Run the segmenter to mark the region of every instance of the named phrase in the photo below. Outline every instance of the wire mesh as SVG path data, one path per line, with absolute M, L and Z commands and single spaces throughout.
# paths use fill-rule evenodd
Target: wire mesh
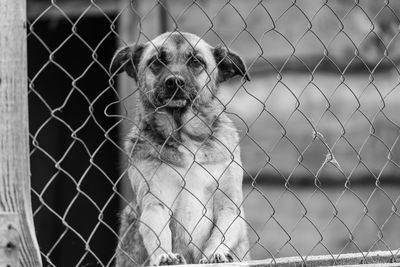
M 218 119 L 227 115 L 236 125 L 239 143 L 227 149 L 231 158 L 225 170 L 239 165 L 244 174 L 242 198 L 233 202 L 234 214 L 226 229 L 221 229 L 220 247 L 237 232 L 229 232 L 238 220 L 247 228 L 248 247 L 234 258 L 241 260 L 300 256 L 305 265 L 309 256 L 327 254 L 334 260 L 343 253 L 360 252 L 367 257 L 372 250 L 392 250 L 394 260 L 400 247 L 399 224 L 399 118 L 399 95 L 398 45 L 400 5 L 395 1 L 316 1 L 312 0 L 230 1 L 55 1 L 29 0 L 28 5 L 28 61 L 32 188 L 34 216 L 42 256 L 46 266 L 114 266 L 117 257 L 125 257 L 131 266 L 149 264 L 147 260 L 165 248 L 161 238 L 155 239 L 154 250 L 141 253 L 142 258 L 134 258 L 136 251 L 121 251 L 122 239 L 137 240 L 136 231 L 129 230 L 145 225 L 135 204 L 127 172 L 138 167 L 134 157 L 123 145 L 130 131 L 141 123 L 135 110 L 143 90 L 124 74 L 109 71 L 110 62 L 116 50 L 129 44 L 151 43 L 154 37 L 166 30 L 193 33 L 213 46 L 220 45 L 239 54 L 245 60 L 252 82 L 236 79 L 221 84 L 220 92 L 214 96 L 223 107 Z M 223 175 L 214 178 L 208 166 L 202 166 L 195 157 L 189 166 L 199 166 L 205 176 L 210 175 L 217 186 L 207 201 L 203 201 L 184 184 L 190 175 L 180 174 L 183 185 L 171 203 L 162 203 L 165 208 L 165 224 L 161 212 L 155 218 L 160 229 L 153 229 L 147 224 L 149 236 L 166 232 L 174 227 L 187 237 L 187 246 L 195 248 L 197 259 L 211 256 L 191 237 L 202 225 L 215 223 L 209 213 L 209 202 L 218 192 L 230 198 L 229 194 L 219 187 Z M 194 210 L 202 215 L 192 229 L 174 218 L 175 204 L 183 194 L 190 203 L 196 203 Z M 127 205 L 130 224 L 118 220 Z M 165 147 L 154 144 L 153 148 L 161 156 Z M 204 70 L 209 78 L 216 74 L 218 66 L 213 70 Z M 183 255 L 187 261 L 195 261 L 194 256 Z M 183 141 L 175 140 L 179 145 L 188 149 Z M 134 142 L 131 146 L 134 151 L 140 144 Z M 200 91 L 210 90 L 205 83 Z M 190 152 L 198 157 L 198 150 Z M 226 247 L 234 255 L 233 247 Z

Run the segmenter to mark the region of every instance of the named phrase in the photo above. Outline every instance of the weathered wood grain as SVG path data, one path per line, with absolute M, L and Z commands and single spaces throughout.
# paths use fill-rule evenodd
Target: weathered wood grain
M 18 213 L 6 213 L 0 212 L 0 267 L 14 266 L 18 266 L 19 252 L 19 231 L 18 227 L 19 223 L 19 217 Z
M 26 4 L 24 0 L 0 0 L 0 7 L 0 212 L 10 212 L 18 214 L 19 243 L 19 266 L 41 266 L 40 256 L 34 230 L 32 215 L 30 195 L 28 120 L 27 85 L 26 11 Z

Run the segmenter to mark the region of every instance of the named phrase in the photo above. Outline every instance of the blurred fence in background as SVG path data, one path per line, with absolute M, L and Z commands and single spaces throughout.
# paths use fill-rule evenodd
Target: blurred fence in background
M 34 218 L 43 260 L 46 266 L 112 266 L 117 239 L 117 215 L 130 197 L 125 178 L 126 168 L 120 141 L 126 133 L 125 119 L 131 117 L 134 85 L 123 75 L 117 83 L 109 77 L 108 66 L 115 50 L 123 44 L 148 41 L 166 30 L 176 30 L 196 33 L 212 45 L 223 44 L 239 53 L 246 61 L 253 79 L 244 85 L 237 80 L 224 85 L 220 97 L 240 131 L 245 176 L 243 204 L 249 224 L 251 254 L 254 259 L 277 258 L 285 256 L 301 256 L 304 261 L 311 255 L 363 252 L 366 257 L 371 250 L 390 250 L 394 259 L 400 246 L 399 189 L 400 159 L 399 130 L 400 98 L 398 61 L 400 57 L 399 30 L 400 2 L 371 0 L 351 1 L 344 0 L 196 1 L 122 1 L 28 0 L 28 55 L 30 152 Z

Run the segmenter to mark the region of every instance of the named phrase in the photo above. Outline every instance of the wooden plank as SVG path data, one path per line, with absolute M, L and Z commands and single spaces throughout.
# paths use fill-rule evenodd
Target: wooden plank
M 301 257 L 289 257 L 243 262 L 238 262 L 222 264 L 209 264 L 206 266 L 223 267 L 297 267 L 301 267 L 305 266 L 309 267 L 318 266 L 357 266 L 362 267 L 367 266 L 371 267 L 380 266 L 385 267 L 400 266 L 400 250 L 395 250 L 391 251 L 380 251 L 357 253 L 334 255 L 305 256 Z M 184 267 L 204 267 L 204 264 L 195 264 L 193 265 L 187 265 Z M 181 265 L 179 266 L 183 267 L 185 266 Z
M 119 98 L 121 101 L 119 105 L 119 111 L 122 116 L 126 116 L 126 120 L 121 121 L 120 130 L 121 136 L 125 136 L 129 131 L 132 126 L 132 122 L 134 118 L 135 103 L 137 94 L 133 96 L 132 93 L 135 89 L 136 85 L 135 81 L 125 73 L 124 73 L 113 79 L 117 81 L 117 89 L 120 96 Z M 134 1 L 130 3 L 130 0 L 121 0 L 119 8 L 128 7 L 120 16 L 118 26 L 118 33 L 121 39 L 117 39 L 117 48 L 122 47 L 127 45 L 136 43 L 138 38 L 138 33 L 139 17 L 130 9 L 132 8 L 138 11 L 139 5 L 138 1 Z M 125 197 L 125 200 L 121 200 L 121 204 L 122 208 L 126 206 L 128 201 L 132 200 L 132 189 L 129 180 L 126 176 L 121 182 L 120 187 L 121 194 Z M 121 162 L 127 162 L 126 156 L 122 155 Z M 122 142 L 120 147 L 123 147 Z
M 24 0 L 0 0 L 0 7 L 0 129 L 0 212 L 10 212 L 19 214 L 19 223 L 20 249 L 19 266 L 41 266 L 41 260 L 34 230 L 31 206 L 30 190 L 28 128 L 27 77 L 26 20 L 26 4 Z
M 341 267 L 395 267 L 400 266 L 400 263 L 379 263 L 375 264 L 364 264 L 348 265 L 341 265 Z

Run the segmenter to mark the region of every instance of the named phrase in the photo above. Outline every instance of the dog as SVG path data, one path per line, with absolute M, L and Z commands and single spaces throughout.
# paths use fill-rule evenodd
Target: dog
M 235 76 L 239 76 L 250 81 L 245 64 L 238 54 L 221 46 L 213 47 L 194 34 L 179 32 L 167 32 L 146 43 L 123 47 L 116 52 L 112 60 L 110 68 L 111 75 L 125 72 L 136 81 L 140 94 L 138 99 L 135 122 L 126 139 L 125 149 L 130 159 L 128 174 L 135 199 L 122 211 L 118 247 L 116 253 L 116 266 L 170 265 L 192 263 L 216 263 L 249 260 L 249 245 L 247 237 L 247 229 L 242 204 L 242 187 L 243 171 L 241 163 L 238 133 L 232 122 L 224 112 L 224 106 L 217 97 L 219 85 Z

